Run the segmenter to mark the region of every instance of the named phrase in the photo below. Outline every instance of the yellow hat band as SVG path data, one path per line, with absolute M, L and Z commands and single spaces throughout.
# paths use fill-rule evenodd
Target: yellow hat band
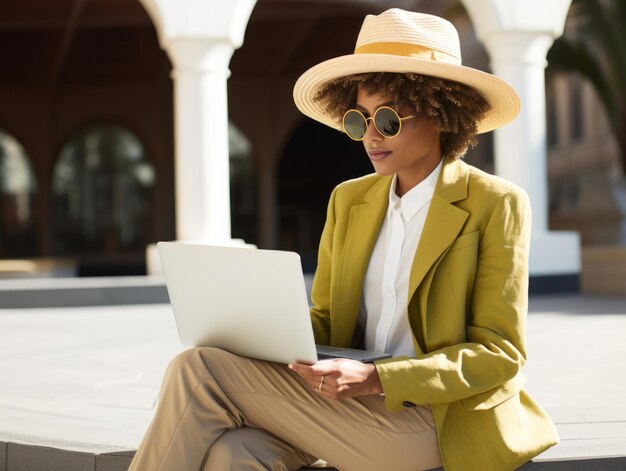
M 448 63 L 461 64 L 461 59 L 449 54 L 422 46 L 398 42 L 379 42 L 362 45 L 356 48 L 353 54 L 385 54 L 417 58 L 421 59 L 446 62 Z

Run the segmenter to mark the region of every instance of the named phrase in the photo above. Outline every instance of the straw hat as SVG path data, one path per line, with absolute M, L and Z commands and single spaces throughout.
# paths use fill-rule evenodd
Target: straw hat
M 490 107 L 485 117 L 478 123 L 478 133 L 490 131 L 511 121 L 517 116 L 520 108 L 520 99 L 508 83 L 496 76 L 462 65 L 458 33 L 453 25 L 445 19 L 431 15 L 405 11 L 393 8 L 378 15 L 367 15 L 359 33 L 354 53 L 327 60 L 306 71 L 296 82 L 293 93 L 295 104 L 302 113 L 326 125 L 341 130 L 341 123 L 326 115 L 323 109 L 313 99 L 322 84 L 328 81 L 347 75 L 372 72 L 386 72 L 415 73 L 442 78 L 462 83 L 474 88 L 486 99 Z

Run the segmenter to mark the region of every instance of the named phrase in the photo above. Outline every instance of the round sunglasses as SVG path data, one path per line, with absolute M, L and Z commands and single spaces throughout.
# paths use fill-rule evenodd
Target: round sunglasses
M 375 126 L 378 132 L 383 136 L 387 138 L 394 138 L 400 133 L 402 126 L 402 121 L 408 119 L 416 117 L 414 116 L 400 117 L 394 109 L 388 106 L 380 106 L 374 113 L 373 117 L 366 117 L 363 113 L 356 109 L 351 109 L 346 112 L 343 117 L 342 124 L 344 132 L 352 139 L 356 141 L 360 141 L 364 139 L 366 133 L 369 125 L 368 120 L 373 120 Z

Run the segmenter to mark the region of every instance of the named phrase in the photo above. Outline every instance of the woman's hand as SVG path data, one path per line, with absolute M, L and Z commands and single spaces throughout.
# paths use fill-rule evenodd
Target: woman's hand
M 357 396 L 378 394 L 384 392 L 375 366 L 370 363 L 363 363 L 355 360 L 345 359 L 334 359 L 332 360 L 323 360 L 313 365 L 298 363 L 289 364 L 289 368 L 302 377 L 317 394 L 332 399 L 343 399 Z

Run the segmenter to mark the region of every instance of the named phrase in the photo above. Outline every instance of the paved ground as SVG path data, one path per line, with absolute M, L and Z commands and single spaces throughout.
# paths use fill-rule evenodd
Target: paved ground
M 0 309 L 0 442 L 34 444 L 95 453 L 135 449 L 150 420 L 161 377 L 169 358 L 181 350 L 169 305 L 143 305 L 77 308 L 31 309 Z M 626 298 L 571 297 L 537 297 L 532 299 L 528 325 L 529 361 L 525 369 L 528 389 L 548 411 L 557 424 L 563 443 L 542 454 L 540 460 L 600 456 L 626 456 Z
M 562 441 L 559 445 L 546 452 L 542 457 L 547 459 L 564 457 L 601 456 L 626 456 L 626 298 L 576 297 L 537 297 L 531 300 L 531 312 L 528 323 L 528 343 L 529 359 L 525 369 L 528 380 L 527 388 L 547 410 L 557 425 Z

